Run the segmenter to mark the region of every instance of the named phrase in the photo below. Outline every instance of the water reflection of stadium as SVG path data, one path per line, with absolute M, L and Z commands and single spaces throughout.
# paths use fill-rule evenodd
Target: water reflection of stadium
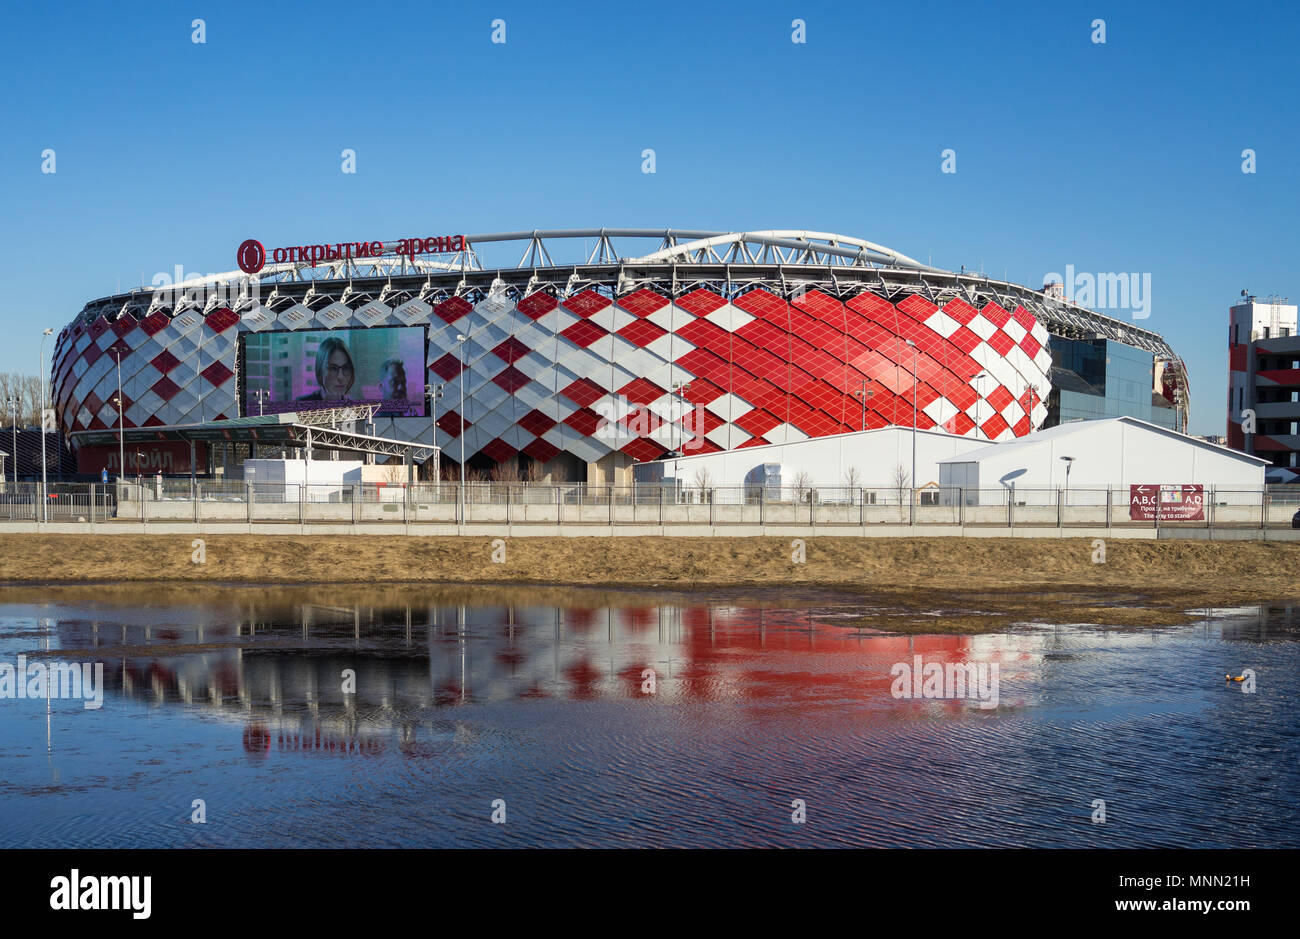
M 62 648 L 102 649 L 108 692 L 155 705 L 200 708 L 205 716 L 243 723 L 245 749 L 354 754 L 377 753 L 412 740 L 438 710 L 468 704 L 537 699 L 644 698 L 645 669 L 656 672 L 656 700 L 744 703 L 746 699 L 773 698 L 808 701 L 854 698 L 879 704 L 889 700 L 889 665 L 921 655 L 927 663 L 999 662 L 1003 679 L 1035 675 L 1056 645 L 1054 630 L 1045 627 L 1032 635 L 879 635 L 837 625 L 845 611 L 726 606 L 569 607 L 518 605 L 336 606 L 312 603 L 285 605 L 248 603 L 237 618 L 226 611 L 187 607 L 185 625 L 138 610 L 133 618 L 104 610 L 106 620 L 61 617 L 57 630 Z M 1300 620 L 1292 607 L 1255 606 L 1207 612 L 1228 639 L 1256 641 L 1296 630 Z M 1098 634 L 1098 641 L 1141 644 L 1150 641 L 1140 632 Z M 345 669 L 355 674 L 355 693 L 344 693 Z M 963 709 L 965 702 L 939 701 L 933 706 Z

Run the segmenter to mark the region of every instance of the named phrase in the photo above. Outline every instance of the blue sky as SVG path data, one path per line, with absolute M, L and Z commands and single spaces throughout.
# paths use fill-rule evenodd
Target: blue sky
M 1049 271 L 1150 273 L 1152 315 L 1138 324 L 1163 333 L 1189 364 L 1193 433 L 1224 432 L 1227 306 L 1242 289 L 1300 297 L 1296 226 L 1300 179 L 1296 43 L 1300 14 L 1286 5 L 973 4 L 645 4 L 397 3 L 227 4 L 198 0 L 186 4 L 23 5 L 8 9 L 0 49 L 5 134 L 0 141 L 0 270 L 7 288 L 0 300 L 0 371 L 35 371 L 42 327 L 62 328 L 88 300 L 149 281 L 158 272 L 231 270 L 238 242 L 255 236 L 269 246 L 463 232 L 572 227 L 795 228 L 854 234 L 948 269 L 964 265 L 1036 287 Z M 344 147 L 357 151 L 356 175 L 339 170 Z M 505 19 L 507 43 L 491 44 L 491 21 Z M 206 44 L 190 42 L 194 17 L 206 20 Z M 656 150 L 656 174 L 641 173 L 643 149 Z M 790 42 L 794 18 L 806 21 L 807 43 Z M 1245 148 L 1257 152 L 1257 173 L 1240 171 Z M 939 171 L 946 148 L 956 151 L 957 173 Z M 45 149 L 55 149 L 57 173 L 40 172 Z M 1106 44 L 1090 41 L 1096 18 L 1106 20 Z

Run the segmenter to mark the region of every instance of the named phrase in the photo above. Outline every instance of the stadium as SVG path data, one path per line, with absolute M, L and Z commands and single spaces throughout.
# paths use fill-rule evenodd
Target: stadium
M 236 251 L 239 270 L 126 292 L 90 302 L 57 337 L 51 394 L 60 428 L 72 440 L 82 477 L 116 469 L 119 430 L 204 425 L 341 406 L 369 405 L 370 433 L 440 448 L 443 473 L 458 466 L 540 480 L 624 482 L 633 465 L 676 455 L 723 452 L 893 426 L 942 431 L 983 441 L 1006 441 L 1075 418 L 1130 415 L 1177 430 L 1186 428 L 1190 397 L 1185 366 L 1163 337 L 1071 303 L 1050 287 L 1032 289 L 972 272 L 940 270 L 877 244 L 849 236 L 803 231 L 718 232 L 639 229 L 590 229 L 445 236 L 267 249 L 251 238 Z M 171 441 L 145 442 L 135 433 L 131 453 L 152 472 L 230 473 L 231 447 L 204 446 L 191 465 Z

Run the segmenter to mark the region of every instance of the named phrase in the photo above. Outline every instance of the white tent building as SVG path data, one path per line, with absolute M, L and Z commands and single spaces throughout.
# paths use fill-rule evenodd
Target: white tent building
M 939 485 L 946 490 L 960 488 L 970 493 L 986 490 L 1014 489 L 1019 493 L 1059 489 L 1100 491 L 1138 486 L 1189 486 L 1259 492 L 1264 484 L 1267 461 L 1133 418 L 1131 416 L 1066 423 L 1011 441 L 975 448 L 942 460 L 939 470 Z

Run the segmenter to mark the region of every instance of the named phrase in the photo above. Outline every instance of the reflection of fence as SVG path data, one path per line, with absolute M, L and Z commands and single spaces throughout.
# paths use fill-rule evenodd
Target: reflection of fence
M 78 522 L 285 522 L 325 524 L 391 522 L 623 525 L 910 526 L 1112 528 L 1289 528 L 1300 507 L 1300 486 L 1245 489 L 1205 489 L 1201 506 L 1165 503 L 1163 493 L 1155 495 L 1156 504 L 1131 513 L 1128 489 L 973 489 L 929 487 L 915 491 L 895 486 L 850 488 L 678 487 L 661 485 L 607 486 L 491 482 L 453 483 L 318 485 L 147 479 L 109 484 L 50 483 L 43 501 L 38 482 L 0 485 L 0 520 Z

